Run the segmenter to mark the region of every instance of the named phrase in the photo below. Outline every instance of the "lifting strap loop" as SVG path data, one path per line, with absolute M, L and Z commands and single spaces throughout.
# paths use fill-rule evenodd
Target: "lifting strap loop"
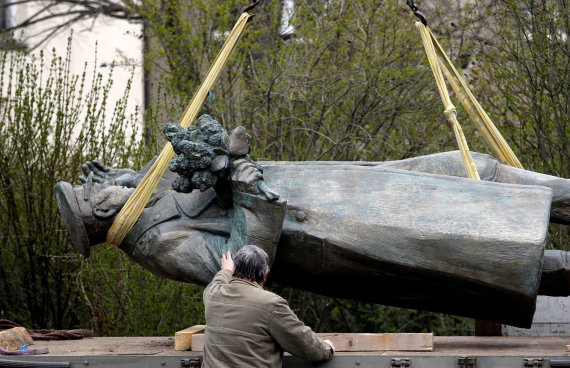
M 447 119 L 451 122 L 454 118 L 456 119 L 457 112 L 455 106 L 452 104 L 451 104 L 444 110 L 444 114 Z
M 138 185 L 133 193 L 129 198 L 115 219 L 107 235 L 106 241 L 118 246 L 135 224 L 163 175 L 169 163 L 174 156 L 174 152 L 171 143 L 168 142 L 163 149 L 155 162 Z M 238 40 L 245 29 L 247 22 L 251 15 L 246 12 L 242 13 L 233 29 L 221 49 L 205 78 L 196 92 L 178 123 L 184 128 L 187 129 L 195 119 L 204 101 L 230 56 Z
M 457 121 L 455 108 L 450 99 L 445 82 L 446 78 L 466 111 L 497 159 L 502 163 L 518 168 L 523 168 L 520 162 L 501 134 L 475 98 L 469 88 L 444 51 L 432 32 L 424 23 L 416 22 L 415 24 L 421 35 L 423 44 L 443 102 L 446 107 L 444 114 L 453 127 L 454 131 L 469 178 L 480 179 L 470 153 L 461 127 Z M 453 75 L 448 69 L 452 71 Z
M 468 177 L 472 179 L 481 180 L 474 163 L 461 127 L 456 118 L 456 110 L 450 99 L 442 72 L 440 68 L 440 63 L 434 47 L 430 33 L 427 27 L 420 22 L 416 22 L 416 26 L 419 30 L 428 59 L 430 65 L 435 78 L 438 89 L 445 109 L 444 114 L 452 126 L 462 157 L 467 173 Z
M 467 85 L 446 54 L 430 29 L 425 27 L 429 33 L 433 46 L 440 57 L 441 58 L 439 64 L 446 78 L 462 104 L 467 111 L 471 119 L 482 136 L 491 149 L 496 158 L 502 163 L 518 168 L 524 168 L 506 141 L 482 107 L 478 102 Z M 461 85 L 458 85 L 456 81 L 446 67 L 447 65 Z

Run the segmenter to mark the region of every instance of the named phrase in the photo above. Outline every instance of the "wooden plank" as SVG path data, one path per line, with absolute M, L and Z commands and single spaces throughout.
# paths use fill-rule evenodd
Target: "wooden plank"
M 377 334 L 369 333 L 322 333 L 318 336 L 323 339 L 328 339 L 332 341 L 338 351 L 356 352 L 357 351 L 433 351 L 433 333 L 381 333 Z
M 5 350 L 12 351 L 19 349 L 25 345 L 29 345 L 33 344 L 33 340 L 30 335 L 24 327 L 16 327 L 0 332 L 0 347 Z
M 328 339 L 332 341 L 335 346 L 337 352 L 382 351 L 433 351 L 433 333 L 381 333 L 377 334 L 353 333 L 319 333 L 318 336 L 323 339 Z M 192 342 L 192 351 L 203 351 L 204 339 L 204 334 L 194 334 Z
M 205 325 L 196 325 L 180 331 L 175 333 L 175 351 L 191 350 L 193 343 L 193 335 L 203 333 L 205 329 Z M 202 345 L 203 347 L 203 342 Z

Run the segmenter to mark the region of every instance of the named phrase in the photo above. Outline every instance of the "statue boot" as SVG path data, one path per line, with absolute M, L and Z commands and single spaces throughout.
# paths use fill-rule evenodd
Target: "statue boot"
M 111 226 L 115 216 L 120 210 L 134 190 L 137 183 L 153 162 L 152 160 L 139 174 L 129 169 L 114 169 L 95 160 L 86 162 L 82 167 L 84 175 L 80 178 L 84 185 L 73 187 L 70 183 L 62 181 L 56 184 L 55 191 L 57 202 L 62 220 L 71 237 L 72 242 L 76 249 L 85 257 L 90 256 L 90 246 L 105 242 L 107 233 Z
M 85 186 L 78 186 L 74 188 L 67 182 L 58 182 L 55 187 L 55 192 L 61 217 L 63 222 L 71 237 L 72 242 L 76 249 L 85 257 L 90 256 L 90 246 L 105 241 L 106 234 L 112 223 L 112 218 L 102 219 L 95 216 L 96 209 L 91 198 L 91 194 Z

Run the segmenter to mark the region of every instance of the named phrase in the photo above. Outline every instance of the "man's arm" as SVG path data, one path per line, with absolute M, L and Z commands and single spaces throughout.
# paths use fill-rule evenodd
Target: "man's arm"
M 286 301 L 282 298 L 278 298 L 271 312 L 269 325 L 271 337 L 286 351 L 295 356 L 311 361 L 321 361 L 330 359 L 334 353 L 334 345 L 328 339 L 326 342 L 318 337 L 314 332 L 299 319 L 289 307 Z
M 205 289 L 204 293 L 204 297 L 206 297 L 217 291 L 221 286 L 230 282 L 234 271 L 234 263 L 230 251 L 228 251 L 227 254 L 222 254 L 221 261 L 221 268 L 219 272 L 215 276 Z

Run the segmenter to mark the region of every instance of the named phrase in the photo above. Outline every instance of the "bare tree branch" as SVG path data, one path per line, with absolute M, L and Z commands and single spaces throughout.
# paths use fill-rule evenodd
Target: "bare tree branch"
M 142 21 L 142 17 L 139 11 L 139 7 L 134 1 L 128 0 L 17 0 L 9 2 L 1 2 L 0 9 L 5 9 L 13 6 L 34 5 L 38 5 L 38 9 L 25 19 L 21 21 L 13 26 L 6 29 L 8 32 L 13 31 L 24 30 L 32 26 L 39 27 L 40 31 L 31 36 L 26 37 L 27 41 L 33 37 L 43 36 L 40 40 L 35 42 L 29 47 L 33 50 L 50 39 L 50 38 L 75 24 L 80 21 L 92 18 L 95 19 L 100 16 L 131 21 Z

